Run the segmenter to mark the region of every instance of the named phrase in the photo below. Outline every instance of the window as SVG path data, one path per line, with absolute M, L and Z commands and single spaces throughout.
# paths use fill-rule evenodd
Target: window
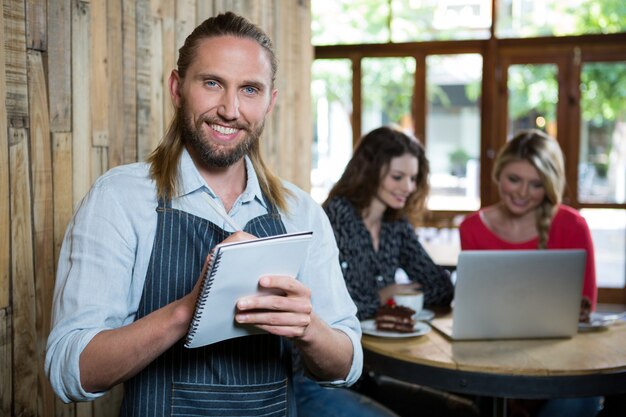
M 359 44 L 368 43 L 381 43 L 390 41 L 390 35 L 387 22 L 390 11 L 387 2 L 364 0 L 336 0 L 332 1 L 311 1 L 313 19 L 312 24 L 312 42 L 316 45 Z
M 624 254 L 626 254 L 626 211 L 613 209 L 587 209 L 581 209 L 581 213 L 585 218 L 591 231 L 595 254 L 597 282 L 599 287 L 612 288 L 623 288 L 625 285 L 626 269 L 626 265 L 624 261 Z
M 518 130 L 534 128 L 542 130 L 554 137 L 557 137 L 556 113 L 558 98 L 558 82 L 557 78 L 558 68 L 555 64 L 525 64 L 521 65 L 513 65 L 508 68 L 508 134 L 511 135 Z
M 482 77 L 482 56 L 478 54 L 465 54 L 461 55 L 431 55 L 426 58 L 426 95 L 427 99 L 426 132 L 427 143 L 426 152 L 430 165 L 430 176 L 431 190 L 428 201 L 428 207 L 432 210 L 453 210 L 458 209 L 470 211 L 477 210 L 480 206 L 479 182 L 480 144 L 480 107 L 479 103 Z
M 489 39 L 492 18 L 492 0 L 390 0 L 386 1 L 372 0 L 337 0 L 333 1 L 311 1 L 313 18 L 312 29 L 312 44 L 319 45 L 361 44 L 392 42 L 394 43 L 420 41 L 441 40 Z
M 485 39 L 489 37 L 489 31 L 491 24 L 491 0 L 396 0 L 391 2 L 392 6 L 391 36 L 393 42 L 400 42 L 461 39 Z
M 522 38 L 542 36 L 584 35 L 593 33 L 602 34 L 626 32 L 626 4 L 621 0 L 541 0 L 497 0 L 498 19 L 497 20 L 496 33 L 499 38 Z
M 335 60 L 317 60 L 313 63 L 312 72 L 312 95 L 315 125 L 313 138 L 311 184 L 311 196 L 320 203 L 325 199 L 331 187 L 339 178 L 352 154 L 353 143 L 353 136 L 350 121 L 352 109 L 352 100 L 351 81 L 352 77 L 350 60 L 339 59 Z
M 619 62 L 602 62 L 586 63 L 582 66 L 580 87 L 581 99 L 581 117 L 578 192 L 580 201 L 587 203 L 613 203 L 622 204 L 626 203 L 626 61 Z
M 383 125 L 393 124 L 413 132 L 413 123 L 411 110 L 414 84 L 415 60 L 411 58 L 363 58 L 362 63 L 362 85 L 368 86 L 362 90 L 362 103 L 361 132 L 365 133 Z

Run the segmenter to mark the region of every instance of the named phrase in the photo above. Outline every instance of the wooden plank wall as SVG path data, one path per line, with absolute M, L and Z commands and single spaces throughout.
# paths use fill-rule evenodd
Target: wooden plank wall
M 244 15 L 264 28 L 274 40 L 279 60 L 279 100 L 262 140 L 266 162 L 282 177 L 308 190 L 311 155 L 310 66 L 313 52 L 310 42 L 310 0 L 3 0 L 0 18 L 0 199 L 0 416 L 115 417 L 122 396 L 121 385 L 93 403 L 63 404 L 52 392 L 43 369 L 46 340 L 49 330 L 54 274 L 63 235 L 75 208 L 96 178 L 111 167 L 144 159 L 159 141 L 173 113 L 167 89 L 167 79 L 176 62 L 177 51 L 189 32 L 204 19 L 222 11 L 231 10 Z

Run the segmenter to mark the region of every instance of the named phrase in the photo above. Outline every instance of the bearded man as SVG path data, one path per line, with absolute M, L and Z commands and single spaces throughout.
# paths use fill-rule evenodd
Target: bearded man
M 273 175 L 263 163 L 258 149 L 265 120 L 278 99 L 274 84 L 277 65 L 270 39 L 258 27 L 231 12 L 207 19 L 191 33 L 180 50 L 176 69 L 169 76 L 169 91 L 177 113 L 161 143 L 146 162 L 113 168 L 96 181 L 69 224 L 60 256 L 53 305 L 53 327 L 48 340 L 45 368 L 55 392 L 64 402 L 93 400 L 123 381 L 126 387 L 120 415 L 147 416 L 191 415 L 253 415 L 284 416 L 293 414 L 294 404 L 291 382 L 293 348 L 308 374 L 327 385 L 349 385 L 358 379 L 362 365 L 359 325 L 338 264 L 338 252 L 332 230 L 321 208 L 303 191 Z M 200 348 L 186 349 L 183 342 L 192 317 L 209 251 L 218 243 L 309 230 L 315 233 L 298 277 L 275 276 L 261 277 L 259 285 L 273 290 L 271 296 L 248 296 L 236 301 L 234 321 L 263 328 L 264 334 L 231 339 Z M 223 213 L 219 215 L 205 199 L 210 198 Z M 234 230 L 232 224 L 242 225 L 243 231 Z

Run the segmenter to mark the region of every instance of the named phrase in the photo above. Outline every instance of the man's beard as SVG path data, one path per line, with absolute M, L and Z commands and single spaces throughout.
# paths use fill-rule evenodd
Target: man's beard
M 218 117 L 202 117 L 194 127 L 192 119 L 185 117 L 181 127 L 181 136 L 184 143 L 190 146 L 195 156 L 199 158 L 202 165 L 209 167 L 228 167 L 239 161 L 259 139 L 264 128 L 264 122 L 255 127 L 252 127 L 239 124 L 230 124 L 226 123 Z M 205 123 L 209 125 L 215 123 L 244 130 L 245 134 L 244 138 L 233 147 L 216 145 L 204 136 L 203 127 Z

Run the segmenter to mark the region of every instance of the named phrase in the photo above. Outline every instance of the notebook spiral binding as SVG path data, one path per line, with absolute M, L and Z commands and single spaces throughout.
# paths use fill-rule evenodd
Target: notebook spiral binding
M 194 313 L 185 341 L 185 347 L 189 348 L 189 344 L 192 342 L 198 327 L 209 293 L 219 266 L 221 256 L 222 252 L 218 250 L 216 255 L 213 258 L 201 285 L 200 293 L 196 302 Z

